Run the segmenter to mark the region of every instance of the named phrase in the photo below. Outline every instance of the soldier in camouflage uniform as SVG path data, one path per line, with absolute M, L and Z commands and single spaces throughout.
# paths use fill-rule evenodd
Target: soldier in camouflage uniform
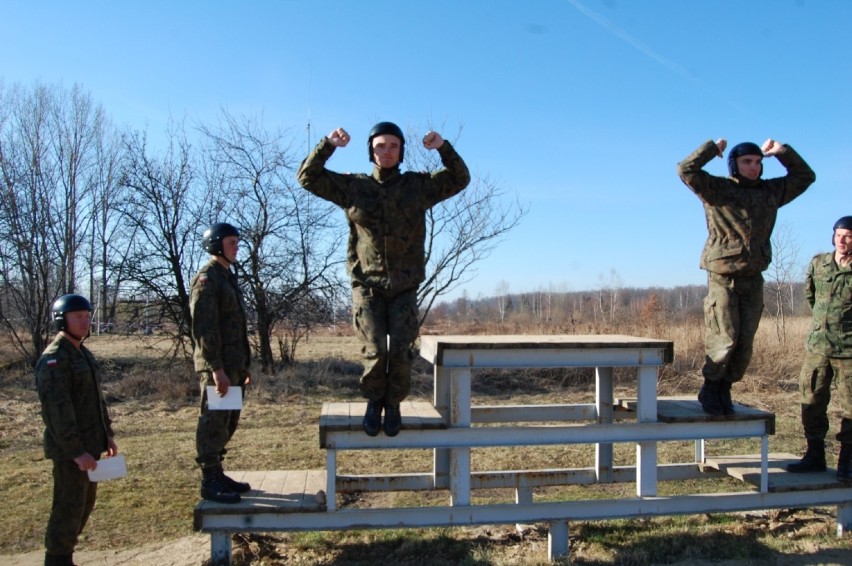
M 431 207 L 463 190 L 470 181 L 468 169 L 451 144 L 435 132 L 428 132 L 422 141 L 425 148 L 437 150 L 445 168 L 431 173 L 401 172 L 399 167 L 404 157 L 404 135 L 398 126 L 389 122 L 380 122 L 373 127 L 368 137 L 368 157 L 374 165 L 372 174 L 339 174 L 326 169 L 325 164 L 337 147 L 345 147 L 351 138 L 341 127 L 323 138 L 302 164 L 298 173 L 299 182 L 310 192 L 343 208 L 349 224 L 347 265 L 353 288 L 354 327 L 361 341 L 365 368 L 360 382 L 362 394 L 368 401 L 363 426 L 367 435 L 376 436 L 382 428 L 387 436 L 397 435 L 401 425 L 400 402 L 409 394 L 411 369 L 415 355 L 413 346 L 419 332 L 417 298 L 418 287 L 425 277 L 425 244 L 426 214 Z
M 202 470 L 201 496 L 205 499 L 226 503 L 238 503 L 241 499 L 240 494 L 250 490 L 249 484 L 236 481 L 224 474 L 222 466 L 227 444 L 236 430 L 240 417 L 240 410 L 209 410 L 207 402 L 207 386 L 215 386 L 217 394 L 225 396 L 230 386 L 246 387 L 250 380 L 250 349 L 247 333 L 247 321 L 242 293 L 231 267 L 236 261 L 240 238 L 238 230 L 230 224 L 216 223 L 204 232 L 203 247 L 211 256 L 210 261 L 199 270 L 192 280 L 190 303 L 192 324 L 193 352 L 195 370 L 200 374 L 201 388 L 201 407 L 196 434 L 196 459 Z
M 837 478 L 845 482 L 852 481 L 852 216 L 844 216 L 834 224 L 833 244 L 836 251 L 817 255 L 812 260 L 807 270 L 805 290 L 807 299 L 813 310 L 813 325 L 806 342 L 806 353 L 800 375 L 800 389 L 802 397 L 801 416 L 808 447 L 801 461 L 786 466 L 789 472 L 817 472 L 826 470 L 825 447 L 824 439 L 829 429 L 827 411 L 831 394 L 831 383 L 835 382 L 839 393 L 842 412 L 840 430 L 836 437 L 841 444 L 837 470 Z
M 760 147 L 752 143 L 743 143 L 733 147 L 728 156 L 729 178 L 708 175 L 702 168 L 716 156 L 722 157 L 727 145 L 726 139 L 706 142 L 678 165 L 678 175 L 703 203 L 708 231 L 708 236 L 702 253 L 700 267 L 708 271 L 708 294 L 704 302 L 705 322 L 705 362 L 702 370 L 704 382 L 698 396 L 704 411 L 712 415 L 734 414 L 731 392 L 732 384 L 741 380 L 751 360 L 754 340 L 763 309 L 763 272 L 771 262 L 771 234 L 776 221 L 778 209 L 802 194 L 815 181 L 815 174 L 803 159 L 790 147 L 769 139 Z M 786 176 L 767 180 L 761 179 L 763 156 L 775 156 L 788 172 Z
M 45 350 L 35 365 L 36 384 L 41 405 L 41 415 L 45 424 L 44 439 L 44 455 L 53 461 L 53 504 L 45 535 L 45 565 L 73 565 L 73 554 L 78 538 L 95 504 L 98 483 L 89 481 L 87 471 L 96 469 L 98 460 L 104 452 L 111 457 L 119 453 L 101 388 L 101 370 L 90 351 L 82 344 L 90 330 L 92 306 L 86 298 L 74 293 L 57 298 L 52 307 L 53 321 L 59 332 L 54 340 Z

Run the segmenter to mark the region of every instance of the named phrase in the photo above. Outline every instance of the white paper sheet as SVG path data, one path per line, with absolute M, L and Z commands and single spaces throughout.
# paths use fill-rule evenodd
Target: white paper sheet
M 99 482 L 126 477 L 127 473 L 125 458 L 123 454 L 119 454 L 115 456 L 99 460 L 96 469 L 88 471 L 89 480 L 93 482 Z
M 242 410 L 242 388 L 238 386 L 233 386 L 229 387 L 227 393 L 224 397 L 220 397 L 216 391 L 215 386 L 207 386 L 207 399 L 208 409 L 213 410 Z

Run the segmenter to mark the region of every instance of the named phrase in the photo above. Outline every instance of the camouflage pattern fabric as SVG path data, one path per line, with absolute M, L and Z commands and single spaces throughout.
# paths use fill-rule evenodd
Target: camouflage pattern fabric
M 87 452 L 96 458 L 106 451 L 108 439 L 114 435 L 111 426 L 111 421 L 101 389 L 101 370 L 90 351 L 83 345 L 78 349 L 66 338 L 60 334 L 45 350 L 35 366 L 36 383 L 41 404 L 41 415 L 46 427 L 44 433 L 44 451 L 47 458 L 57 460 L 63 459 L 72 460 Z
M 742 379 L 752 358 L 754 338 L 758 328 L 763 308 L 763 279 L 761 275 L 746 277 L 732 277 L 708 272 L 708 294 L 704 301 L 705 329 L 705 349 L 706 357 L 702 372 L 705 378 L 711 381 L 725 380 L 732 383 Z
M 832 253 L 815 255 L 808 267 L 805 287 L 806 297 L 813 310 L 812 328 L 806 342 L 806 353 L 799 378 L 802 401 L 802 421 L 806 439 L 823 440 L 829 431 L 828 411 L 832 383 L 836 384 L 841 410 L 841 429 L 835 438 L 842 443 L 852 443 L 852 268 L 838 266 Z
M 353 315 L 356 332 L 362 344 L 362 353 L 364 364 L 364 372 L 360 381 L 361 391 L 364 397 L 376 401 L 385 400 L 393 405 L 401 402 L 410 392 L 411 370 L 415 357 L 414 344 L 419 331 L 416 290 L 385 297 L 381 292 L 357 285 L 353 289 Z
M 678 175 L 703 203 L 708 230 L 708 236 L 701 256 L 700 267 L 710 272 L 728 275 L 757 275 L 767 268 L 772 258 L 770 239 L 776 221 L 778 209 L 798 197 L 815 181 L 816 176 L 806 162 L 788 144 L 786 152 L 777 156 L 778 161 L 787 169 L 785 177 L 752 181 L 739 177 L 719 177 L 708 174 L 701 168 L 718 155 L 718 149 L 714 141 L 708 141 L 678 164 Z
M 90 482 L 87 472 L 81 471 L 73 460 L 53 460 L 53 503 L 45 534 L 45 548 L 47 553 L 59 556 L 72 554 L 77 544 L 79 536 L 87 522 L 95 505 L 97 492 L 97 482 Z
M 467 167 L 448 140 L 437 150 L 445 168 L 432 173 L 399 172 L 399 168 L 385 169 L 374 167 L 373 174 L 340 174 L 325 169 L 325 164 L 336 148 L 324 137 L 302 164 L 298 172 L 298 180 L 306 190 L 343 208 L 349 224 L 347 268 L 354 283 L 395 293 L 416 289 L 425 278 L 425 252 L 424 248 L 427 211 L 440 202 L 457 194 L 469 184 L 470 176 Z
M 807 339 L 807 352 L 822 354 L 829 357 L 852 358 L 852 266 L 839 267 L 835 261 L 833 252 L 818 255 L 813 258 L 807 270 L 805 287 L 806 297 L 813 310 L 811 331 Z
M 224 369 L 233 386 L 244 386 L 250 365 L 250 349 L 247 332 L 247 322 L 243 298 L 234 274 L 212 258 L 193 278 L 190 301 L 195 370 L 200 374 L 201 396 L 201 407 L 196 433 L 196 461 L 203 467 L 215 467 L 220 465 L 226 451 L 226 446 L 236 430 L 240 419 L 240 411 L 208 411 L 206 386 L 215 384 L 211 373 L 218 369 Z
M 65 337 L 59 336 L 47 347 L 35 366 L 36 383 L 41 404 L 41 415 L 46 427 L 44 433 L 44 451 L 47 458 L 53 460 L 53 476 L 54 480 L 52 508 L 45 534 L 45 550 L 52 555 L 71 555 L 95 503 L 97 484 L 89 481 L 87 473 L 79 469 L 74 459 L 88 453 L 97 459 L 108 449 L 108 439 L 114 436 L 109 415 L 101 389 L 101 369 L 88 349 L 82 346 L 78 349 Z
M 244 377 L 245 371 L 249 368 L 251 352 L 248 340 L 246 312 L 243 297 L 235 275 L 213 258 L 193 277 L 191 284 L 190 307 L 192 323 L 193 355 L 196 372 L 209 372 L 224 368 L 230 379 L 235 383 Z
M 430 208 L 462 191 L 471 179 L 466 165 L 447 140 L 437 150 L 445 168 L 431 173 L 400 172 L 399 168 L 385 169 L 374 167 L 372 174 L 342 174 L 327 170 L 325 164 L 336 148 L 324 137 L 300 166 L 298 180 L 306 190 L 341 207 L 346 215 L 349 227 L 347 266 L 353 285 L 353 316 L 355 329 L 361 341 L 365 367 L 360 390 L 367 399 L 399 403 L 410 390 L 410 374 L 414 357 L 413 346 L 419 331 L 416 297 L 418 287 L 425 278 L 425 247 L 426 214 Z

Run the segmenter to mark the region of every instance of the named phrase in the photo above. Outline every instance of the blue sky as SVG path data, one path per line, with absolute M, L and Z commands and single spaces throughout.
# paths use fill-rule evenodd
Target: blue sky
M 265 126 L 289 128 L 308 152 L 307 124 L 311 122 L 311 145 L 335 127 L 346 127 L 354 143 L 334 155 L 328 167 L 341 171 L 367 171 L 364 141 L 371 125 L 382 119 L 422 131 L 434 126 L 450 136 L 463 127 L 455 145 L 474 173 L 492 179 L 530 208 L 526 219 L 478 268 L 475 278 L 452 294 L 491 295 L 503 280 L 511 292 L 595 289 L 616 274 L 622 286 L 637 287 L 704 284 L 706 275 L 697 266 L 706 231 L 700 202 L 677 178 L 675 165 L 706 139 L 726 138 L 730 144 L 772 138 L 793 145 L 817 172 L 817 181 L 804 195 L 780 211 L 779 223 L 789 227 L 803 267 L 813 254 L 830 249 L 831 226 L 839 216 L 852 214 L 852 34 L 852 2 L 837 0 L 792 0 L 691 2 L 682 0 L 280 1 L 166 1 L 76 2 L 5 0 L 0 7 L 0 77 L 5 83 L 81 85 L 120 124 L 161 133 L 170 117 L 212 121 L 221 107 L 236 115 L 262 116 Z M 767 159 L 765 177 L 785 174 L 775 159 Z M 727 174 L 721 158 L 706 167 L 712 174 Z

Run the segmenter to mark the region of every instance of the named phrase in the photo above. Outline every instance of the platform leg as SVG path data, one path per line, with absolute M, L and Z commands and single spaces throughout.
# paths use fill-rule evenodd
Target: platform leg
M 549 523 L 548 546 L 548 559 L 552 561 L 563 557 L 567 557 L 569 553 L 569 530 L 567 521 L 554 521 Z
M 837 510 L 837 536 L 840 537 L 852 531 L 852 502 L 849 502 L 838 505 Z
M 657 398 L 656 394 L 658 369 L 653 366 L 644 366 L 637 369 L 637 422 L 657 422 Z M 637 495 L 641 497 L 646 496 L 657 496 L 657 442 L 638 442 L 636 451 L 637 457 Z
M 213 531 L 211 534 L 211 566 L 231 566 L 231 537 L 229 532 L 217 531 Z
M 613 367 L 597 367 L 596 372 L 596 411 L 598 424 L 611 424 L 613 420 L 613 404 L 614 400 L 613 389 Z M 595 469 L 597 482 L 602 483 L 611 483 L 613 479 L 613 445 L 609 443 L 598 443 L 596 447 Z
M 471 424 L 471 370 L 467 368 L 451 369 L 452 374 L 451 385 L 450 428 L 469 428 Z M 450 474 L 451 506 L 465 506 L 470 505 L 471 501 L 470 487 L 471 483 L 471 475 L 470 448 L 452 448 L 450 452 Z
M 769 443 L 767 434 L 761 437 L 761 476 L 760 489 L 761 493 L 768 493 L 769 489 L 768 460 L 768 449 Z
M 327 512 L 332 512 L 336 510 L 336 449 L 326 449 L 326 468 L 327 472 L 326 487 L 326 508 Z
M 438 412 L 448 418 L 450 414 L 451 394 L 450 386 L 451 380 L 451 370 L 442 366 L 434 366 L 434 382 L 433 403 Z M 433 450 L 433 486 L 436 488 L 449 488 L 450 458 L 450 450 L 445 448 L 437 448 Z M 450 427 L 450 421 L 445 424 Z

